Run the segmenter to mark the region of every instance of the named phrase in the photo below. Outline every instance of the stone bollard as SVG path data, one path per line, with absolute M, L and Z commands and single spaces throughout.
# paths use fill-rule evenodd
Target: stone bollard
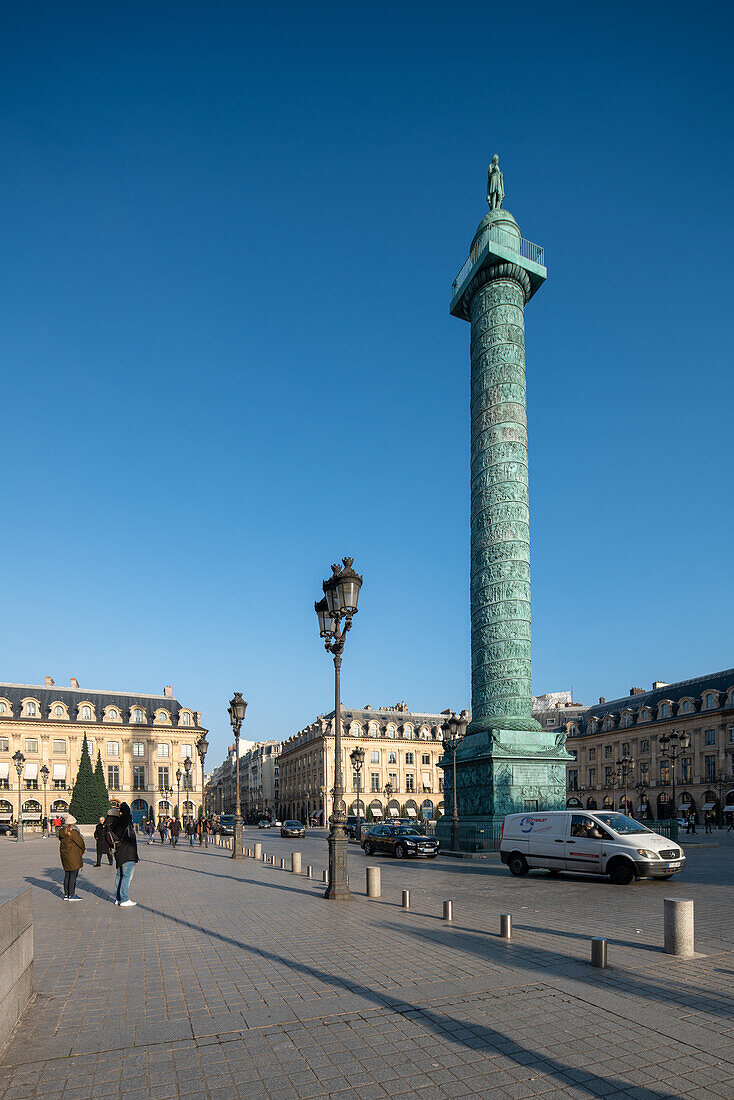
M 260 842 L 256 842 L 254 845 L 254 858 L 257 860 L 261 859 L 262 851 L 262 846 Z
M 281 857 L 280 862 L 280 869 L 285 869 L 286 867 L 286 862 L 285 858 Z
M 591 939 L 591 966 L 598 968 L 607 968 L 607 939 L 597 937 Z
M 328 871 L 323 869 L 322 874 L 322 882 L 324 883 L 328 883 Z
M 313 866 L 309 865 L 306 872 L 306 877 L 310 879 L 313 878 Z
M 676 898 L 664 898 L 664 952 L 681 956 L 691 956 L 695 954 L 694 941 L 694 900 Z
M 453 921 L 453 900 L 445 900 L 443 903 L 443 913 L 442 920 L 449 922 Z
M 301 852 L 291 852 L 291 872 L 299 874 L 301 873 Z
M 512 935 L 512 919 L 511 914 L 500 914 L 500 937 L 507 940 L 510 940 Z
M 403 890 L 402 892 L 401 907 L 405 909 L 410 909 L 410 890 Z
M 379 867 L 366 867 L 366 884 L 367 896 L 371 898 L 377 898 L 381 896 L 381 873 Z

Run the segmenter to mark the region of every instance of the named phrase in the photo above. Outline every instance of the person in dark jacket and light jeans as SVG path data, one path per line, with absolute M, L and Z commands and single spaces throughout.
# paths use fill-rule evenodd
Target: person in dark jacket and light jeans
M 130 809 L 127 803 L 123 802 L 119 807 L 119 815 L 108 816 L 109 830 L 114 840 L 114 856 L 117 869 L 115 897 L 115 904 L 125 907 L 134 907 L 137 903 L 129 899 L 129 891 L 136 863 L 139 862 L 135 832 Z

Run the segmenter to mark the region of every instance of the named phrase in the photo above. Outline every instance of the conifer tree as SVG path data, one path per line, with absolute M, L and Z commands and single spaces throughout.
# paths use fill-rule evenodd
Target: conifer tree
M 94 771 L 94 776 L 97 784 L 98 792 L 98 811 L 97 816 L 106 816 L 109 808 L 109 796 L 107 786 L 105 781 L 100 749 L 98 751 L 97 760 Z
M 79 823 L 86 824 L 96 823 L 99 815 L 100 794 L 98 785 L 92 768 L 87 739 L 84 733 L 79 767 L 74 786 L 69 811 Z

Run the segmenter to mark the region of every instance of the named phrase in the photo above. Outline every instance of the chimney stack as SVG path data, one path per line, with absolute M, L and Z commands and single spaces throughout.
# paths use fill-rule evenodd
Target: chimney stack
M 631 687 L 629 692 L 630 696 L 633 696 L 645 693 L 645 689 L 638 687 Z
M 670 685 L 664 681 L 654 681 L 652 685 L 653 690 L 660 689 Z
M 45 686 L 48 687 L 54 686 L 54 682 L 53 678 L 49 676 L 45 676 Z
M 79 687 L 79 683 L 77 678 L 75 677 L 71 677 L 70 682 L 70 686 L 73 688 L 78 689 Z
M 164 696 L 173 697 L 173 689 L 171 685 L 166 685 L 164 688 Z
M 600 697 L 599 700 L 599 704 L 605 704 L 605 697 Z

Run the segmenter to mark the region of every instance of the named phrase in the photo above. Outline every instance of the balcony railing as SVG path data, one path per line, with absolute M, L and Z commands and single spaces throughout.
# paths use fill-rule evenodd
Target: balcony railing
M 543 247 L 521 237 L 519 243 L 516 236 L 509 234 L 498 227 L 494 226 L 490 228 L 488 236 L 489 240 L 503 247 L 540 266 L 544 266 L 544 251 Z M 452 283 L 452 299 L 453 299 L 476 261 L 469 257 Z M 476 259 L 481 258 L 481 254 Z

